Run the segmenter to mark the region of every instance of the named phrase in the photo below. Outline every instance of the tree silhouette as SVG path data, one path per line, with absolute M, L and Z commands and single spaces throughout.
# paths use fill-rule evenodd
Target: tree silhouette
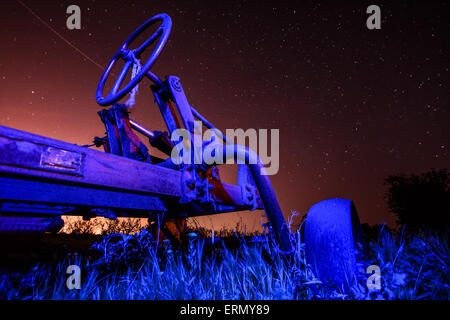
M 450 225 L 449 221 L 450 213 L 450 176 L 446 168 L 438 171 L 431 169 L 432 170 L 418 175 L 413 174 L 407 175 L 393 175 L 386 178 L 385 182 L 389 187 L 386 196 L 390 210 L 398 217 L 397 223 L 404 225 L 411 231 L 418 231 L 423 229 L 448 230 Z

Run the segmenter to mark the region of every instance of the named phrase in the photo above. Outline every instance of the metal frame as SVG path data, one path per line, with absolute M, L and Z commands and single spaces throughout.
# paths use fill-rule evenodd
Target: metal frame
M 109 217 L 128 216 L 155 218 L 162 214 L 170 218 L 180 218 L 245 210 L 264 209 L 284 253 L 292 253 L 289 231 L 268 176 L 261 173 L 265 170 L 257 154 L 245 147 L 228 143 L 223 146 L 224 161 L 229 158 L 244 160 L 245 164 L 239 165 L 237 186 L 221 182 L 216 166 L 204 164 L 188 165 L 175 165 L 170 159 L 159 159 L 149 154 L 149 148 L 134 134 L 133 129 L 149 137 L 150 144 L 169 156 L 173 145 L 169 138 L 176 129 L 186 128 L 194 139 L 194 119 L 199 119 L 207 128 L 216 128 L 189 105 L 179 78 L 175 76 L 167 76 L 164 82 L 149 71 L 167 40 L 171 27 L 171 20 L 165 13 L 150 19 L 134 32 L 114 57 L 101 79 L 97 92 L 97 102 L 103 106 L 116 102 L 127 93 L 146 75 L 154 82 L 151 89 L 168 129 L 168 133 L 152 132 L 129 118 L 126 106 L 118 103 L 98 113 L 106 129 L 106 137 L 93 139 L 97 147 L 103 143 L 106 153 L 25 132 L 0 126 L 0 215 L 22 216 L 29 214 L 42 216 L 55 215 L 81 215 L 87 217 L 101 215 Z M 160 41 L 150 58 L 141 68 L 142 72 L 121 90 L 117 91 L 132 63 L 139 63 L 134 58 L 159 37 Z M 148 26 L 159 20 L 163 21 L 161 27 L 137 50 L 127 50 L 128 43 Z M 102 97 L 103 86 L 112 66 L 120 56 L 126 63 L 107 98 Z
M 201 205 L 200 201 L 183 205 L 179 204 L 182 194 L 180 171 L 79 146 L 6 127 L 0 126 L 0 203 L 6 202 L 36 204 L 45 204 L 49 206 L 72 206 L 77 210 L 54 212 L 59 214 L 88 215 L 92 214 L 92 209 L 111 209 L 117 211 L 119 216 L 150 216 L 162 212 L 173 214 L 180 211 L 189 216 L 211 214 L 252 209 L 242 198 L 240 187 L 217 181 L 211 181 L 215 188 L 210 193 L 219 206 L 213 211 Z M 21 211 L 17 209 L 1 205 L 0 213 Z M 48 214 L 48 209 L 43 207 L 42 214 Z

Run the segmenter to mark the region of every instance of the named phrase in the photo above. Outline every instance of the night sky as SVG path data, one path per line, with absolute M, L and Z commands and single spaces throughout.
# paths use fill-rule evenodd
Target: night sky
M 341 197 L 354 200 L 362 221 L 372 224 L 387 222 L 392 225 L 395 218 L 387 209 L 383 181 L 389 174 L 418 173 L 434 168 L 449 168 L 450 160 L 449 64 L 450 6 L 448 2 L 395 1 L 396 5 L 377 1 L 297 1 L 105 1 L 42 1 L 22 0 L 48 24 L 98 64 L 104 68 L 125 39 L 142 23 L 154 15 L 163 12 L 171 15 L 173 26 L 169 41 L 152 71 L 161 77 L 170 74 L 180 76 L 190 104 L 222 130 L 229 128 L 280 129 L 280 171 L 271 180 L 286 217 L 293 209 L 304 215 L 312 204 L 328 198 Z M 8 0 L 1 3 L 0 56 L 0 125 L 6 126 L 82 145 L 90 143 L 94 136 L 103 136 L 105 130 L 96 112 L 102 108 L 95 103 L 95 92 L 102 70 L 58 37 L 16 1 Z M 145 79 L 141 84 L 132 117 L 151 130 L 164 130 L 162 118 L 148 88 L 150 81 Z M 241 217 L 249 229 L 259 227 L 261 212 L 224 215 L 201 219 L 200 223 L 212 223 L 217 230 L 222 226 L 233 226 Z M 371 3 L 381 6 L 381 30 L 368 30 L 366 9 Z M 72 4 L 80 5 L 82 30 L 68 30 L 66 8 Z

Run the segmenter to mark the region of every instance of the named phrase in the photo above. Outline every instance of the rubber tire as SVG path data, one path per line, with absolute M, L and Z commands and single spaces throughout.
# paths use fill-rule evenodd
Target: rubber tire
M 305 239 L 306 261 L 311 266 L 314 273 L 322 282 L 329 282 L 346 292 L 356 279 L 356 253 L 355 249 L 360 245 L 363 255 L 366 247 L 363 233 L 355 206 L 351 200 L 337 198 L 322 201 L 311 207 L 308 212 L 305 223 Z

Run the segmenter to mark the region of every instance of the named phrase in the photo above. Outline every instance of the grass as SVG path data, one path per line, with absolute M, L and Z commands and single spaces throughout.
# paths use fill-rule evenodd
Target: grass
M 212 299 L 300 299 L 430 299 L 449 300 L 449 257 L 448 236 L 431 233 L 412 235 L 381 228 L 377 237 L 368 240 L 369 254 L 358 260 L 358 282 L 348 292 L 344 292 L 316 278 L 305 261 L 305 247 L 300 230 L 291 234 L 295 252 L 293 259 L 289 261 L 278 253 L 277 246 L 271 235 L 261 235 L 257 237 L 249 237 L 239 232 L 234 232 L 212 239 L 205 230 L 191 231 L 183 248 L 174 248 L 166 239 L 159 248 L 150 233 L 144 230 L 134 234 L 123 234 L 115 233 L 103 236 L 102 240 L 94 245 L 88 255 L 77 253 L 65 255 L 56 261 L 37 264 L 21 272 L 4 271 L 0 276 L 0 299 L 197 299 L 201 300 Z M 69 276 L 66 272 L 68 265 L 78 265 L 81 269 L 81 289 L 68 290 L 66 283 Z M 369 265 L 378 265 L 381 272 L 381 289 L 368 289 L 366 284 L 369 276 L 366 272 Z

